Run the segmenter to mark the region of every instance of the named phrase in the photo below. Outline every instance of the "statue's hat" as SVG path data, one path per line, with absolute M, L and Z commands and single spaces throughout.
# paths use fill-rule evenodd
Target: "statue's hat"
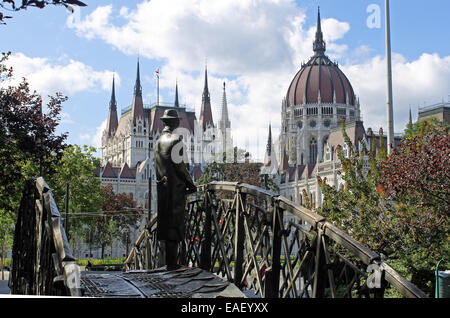
M 167 109 L 169 110 L 165 110 L 163 116 L 159 118 L 162 120 L 175 119 L 180 119 L 176 110 L 172 109 Z

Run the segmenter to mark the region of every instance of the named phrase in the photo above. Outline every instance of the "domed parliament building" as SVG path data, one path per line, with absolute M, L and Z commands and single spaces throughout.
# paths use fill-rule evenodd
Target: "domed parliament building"
M 341 169 L 336 150 L 338 145 L 342 146 L 345 154 L 346 148 L 341 130 L 342 121 L 345 120 L 346 131 L 356 149 L 361 149 L 361 139 L 369 146 L 375 140 L 378 146 L 380 136 L 384 141 L 385 146 L 387 137 L 381 132 L 376 134 L 369 128 L 366 132 L 361 119 L 361 109 L 359 101 L 349 80 L 336 63 L 330 60 L 326 53 L 326 44 L 323 37 L 319 10 L 317 21 L 317 28 L 313 45 L 313 55 L 306 64 L 302 64 L 300 69 L 293 78 L 282 101 L 281 112 L 281 129 L 278 141 L 277 160 L 280 164 L 278 169 L 279 177 L 280 194 L 299 204 L 304 204 L 307 198 L 316 207 L 323 201 L 320 188 L 316 177 L 326 178 L 327 183 L 338 188 L 342 186 L 343 181 L 337 172 Z M 400 142 L 400 136 L 395 137 L 394 147 Z

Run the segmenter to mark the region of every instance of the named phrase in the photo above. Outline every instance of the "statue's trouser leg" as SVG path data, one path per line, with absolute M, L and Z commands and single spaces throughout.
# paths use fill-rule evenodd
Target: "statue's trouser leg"
M 171 241 L 167 240 L 165 246 L 166 244 L 166 261 L 167 269 L 175 269 L 179 266 L 177 266 L 178 246 L 178 241 Z

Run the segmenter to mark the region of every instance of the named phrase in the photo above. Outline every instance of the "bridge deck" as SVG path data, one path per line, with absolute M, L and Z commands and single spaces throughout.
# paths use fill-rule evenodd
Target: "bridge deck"
M 123 272 L 109 272 L 89 271 L 81 272 L 81 286 L 84 297 L 121 298 L 206 298 L 229 297 L 237 297 L 244 298 L 245 296 L 234 284 L 230 283 L 211 273 L 197 268 L 181 267 L 180 269 L 172 271 L 168 271 L 164 268 L 152 270 L 139 270 Z

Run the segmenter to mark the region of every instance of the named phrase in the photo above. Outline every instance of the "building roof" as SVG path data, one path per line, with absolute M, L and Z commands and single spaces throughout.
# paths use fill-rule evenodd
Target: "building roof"
M 109 163 L 108 161 L 103 170 L 102 177 L 105 178 L 117 178 L 117 175 L 110 162 Z
M 289 167 L 287 171 L 289 178 L 289 182 L 291 182 L 295 181 L 295 174 L 297 169 L 295 168 L 297 167 Z
M 359 147 L 359 141 L 365 137 L 365 130 L 362 121 L 355 121 L 345 124 L 345 129 L 348 136 L 353 145 L 357 148 Z M 330 134 L 328 138 L 328 143 L 335 148 L 339 145 L 343 146 L 345 143 L 344 137 L 341 129 L 342 129 L 340 124 L 330 130 Z
M 120 178 L 131 179 L 135 179 L 136 177 L 136 168 L 130 168 L 126 162 L 122 167 L 120 173 Z
M 304 171 L 306 166 L 304 165 L 300 165 L 298 166 L 297 167 L 297 178 L 300 179 L 302 178 L 303 171 Z
M 150 134 L 154 134 L 161 133 L 164 127 L 164 123 L 159 119 L 162 117 L 165 110 L 169 109 L 169 107 L 163 106 L 155 106 L 150 109 L 145 109 L 145 113 L 149 120 L 150 130 Z M 171 107 L 176 110 L 180 118 L 180 122 L 179 127 L 187 129 L 192 134 L 194 134 L 195 123 L 196 119 L 195 112 L 187 111 L 186 108 L 178 107 Z
M 314 54 L 306 64 L 305 63 L 294 77 L 288 89 L 286 96 L 287 107 L 304 104 L 333 103 L 356 105 L 356 98 L 351 84 L 346 76 L 339 68 L 338 64 L 331 61 L 325 54 L 326 47 L 321 29 L 320 14 L 320 10 L 318 16 L 316 37 L 313 46 Z
M 193 167 L 192 174 L 194 181 L 196 181 L 201 177 L 203 173 L 201 169 L 200 165 L 196 165 Z
M 283 154 L 281 163 L 279 168 L 281 173 L 283 173 L 289 168 L 288 159 L 287 155 L 285 150 L 283 150 Z

